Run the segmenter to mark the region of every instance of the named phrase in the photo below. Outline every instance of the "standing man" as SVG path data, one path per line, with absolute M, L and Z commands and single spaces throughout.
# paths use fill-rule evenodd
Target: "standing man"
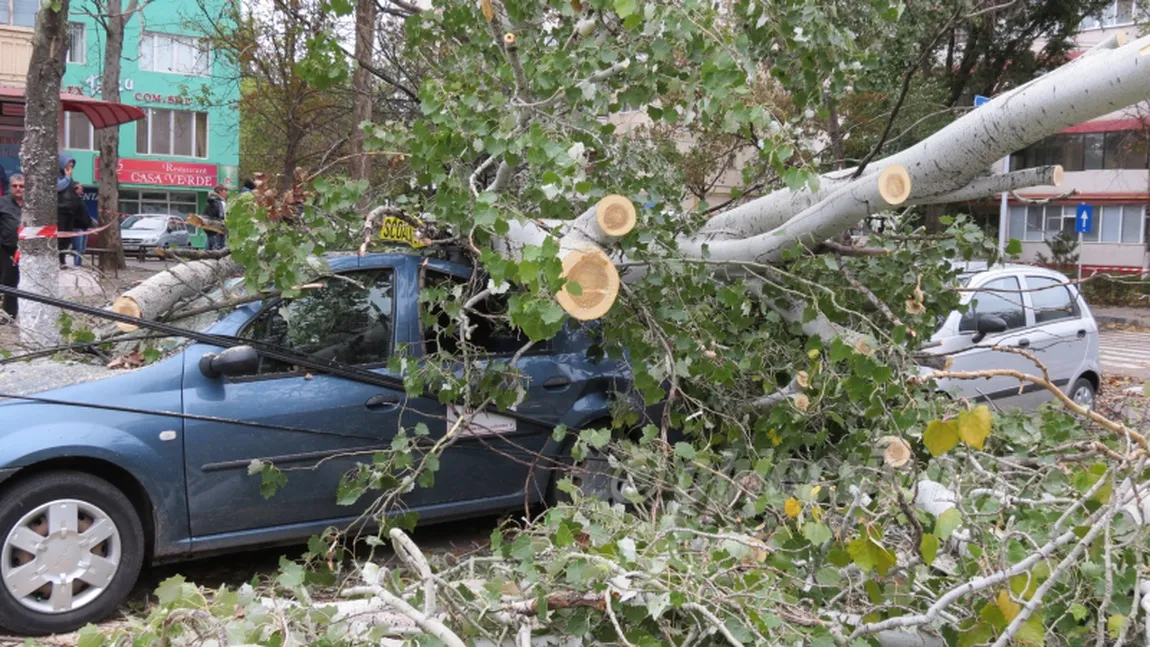
M 58 232 L 72 232 L 76 229 L 87 229 L 90 224 L 90 220 L 82 198 L 77 194 L 72 176 L 75 165 L 75 159 L 68 153 L 60 153 L 59 158 L 60 173 L 57 184 L 58 199 L 57 206 L 57 226 Z M 58 237 L 59 261 L 61 269 L 67 268 L 66 260 L 74 239 L 70 237 Z
M 207 231 L 207 250 L 223 249 L 226 245 L 226 234 L 222 233 L 224 230 L 226 214 L 226 202 L 228 190 L 224 185 L 218 184 L 208 196 L 205 214 L 206 223 L 219 229 L 219 232 Z
M 18 235 L 21 224 L 25 180 L 23 174 L 15 173 L 9 179 L 9 192 L 0 198 L 0 284 L 9 287 L 19 287 L 19 269 L 17 263 Z M 4 316 L 0 316 L 0 325 L 15 321 L 18 313 L 18 305 L 16 297 L 6 295 L 2 298 Z
M 82 184 L 74 181 L 73 186 L 76 194 L 85 208 L 84 213 L 85 218 L 83 223 L 78 218 L 73 224 L 73 231 L 78 232 L 82 232 L 93 227 L 96 223 L 92 222 L 91 215 L 87 212 L 87 208 L 84 204 L 84 188 Z M 82 266 L 83 262 L 83 255 L 85 254 L 87 245 L 87 235 L 81 235 L 72 239 L 72 248 L 75 254 L 74 263 L 77 267 Z

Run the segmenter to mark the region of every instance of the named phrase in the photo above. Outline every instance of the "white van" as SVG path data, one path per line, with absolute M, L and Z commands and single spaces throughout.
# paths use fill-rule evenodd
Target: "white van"
M 989 268 L 983 263 L 981 267 L 967 265 L 959 283 L 965 290 L 962 302 L 973 306 L 965 313 L 951 312 L 930 341 L 936 344 L 923 352 L 953 358 L 952 371 L 975 371 L 993 369 L 1011 369 L 1041 377 L 1042 371 L 1029 357 L 1002 349 L 1021 349 L 1029 352 L 1045 365 L 1051 381 L 1080 405 L 1091 408 L 1101 383 L 1098 326 L 1078 289 L 1062 273 L 1038 267 L 1023 265 L 1008 265 Z M 956 396 L 988 401 L 1005 408 L 1033 408 L 1055 396 L 1043 387 L 1009 377 L 972 380 L 941 380 L 939 385 L 943 390 Z

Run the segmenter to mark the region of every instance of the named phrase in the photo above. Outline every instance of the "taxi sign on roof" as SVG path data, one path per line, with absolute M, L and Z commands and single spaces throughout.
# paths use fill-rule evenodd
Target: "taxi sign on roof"
M 407 245 L 413 248 L 419 248 L 424 246 L 422 242 L 416 238 L 414 227 L 404 220 L 393 216 L 388 216 L 384 219 L 379 236 L 381 240 L 401 243 Z

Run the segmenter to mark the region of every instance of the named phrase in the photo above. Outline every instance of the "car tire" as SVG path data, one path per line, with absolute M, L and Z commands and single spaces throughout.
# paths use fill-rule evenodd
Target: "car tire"
M 0 629 L 23 635 L 66 633 L 110 615 L 134 586 L 142 566 L 145 547 L 142 523 L 133 505 L 121 491 L 102 479 L 81 472 L 61 471 L 35 475 L 6 488 L 0 498 Z M 36 569 L 26 568 L 39 562 Z
M 1077 404 L 1084 407 L 1089 410 L 1093 410 L 1096 396 L 1096 390 L 1092 382 L 1084 377 L 1080 377 L 1075 382 L 1069 393 L 1071 399 Z

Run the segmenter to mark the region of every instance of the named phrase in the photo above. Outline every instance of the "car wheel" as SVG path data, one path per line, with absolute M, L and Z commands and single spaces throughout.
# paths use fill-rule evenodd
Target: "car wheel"
M 55 472 L 33 476 L 4 491 L 0 506 L 0 628 L 20 634 L 36 635 L 68 632 L 101 619 L 113 612 L 135 583 L 143 562 L 144 540 L 140 519 L 130 501 L 117 489 L 101 479 L 80 472 Z
M 1092 383 L 1086 378 L 1079 378 L 1074 384 L 1070 392 L 1071 398 L 1075 403 L 1089 410 L 1093 409 L 1095 401 L 1095 389 Z

